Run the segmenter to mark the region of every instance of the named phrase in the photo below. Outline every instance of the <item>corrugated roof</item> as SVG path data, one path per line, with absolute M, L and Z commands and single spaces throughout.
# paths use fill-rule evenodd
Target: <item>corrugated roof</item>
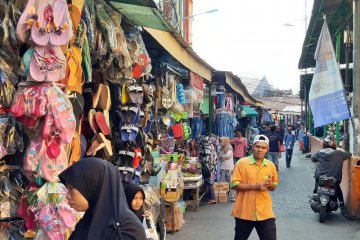
M 300 105 L 296 105 L 294 106 L 287 106 L 280 111 L 285 112 L 294 112 L 301 113 L 301 105 L 299 106 Z
M 285 107 L 290 106 L 301 106 L 301 101 L 299 96 L 295 95 L 290 95 L 292 96 L 276 97 L 262 97 L 257 99 L 263 103 L 263 108 L 267 109 L 274 110 L 282 111 Z

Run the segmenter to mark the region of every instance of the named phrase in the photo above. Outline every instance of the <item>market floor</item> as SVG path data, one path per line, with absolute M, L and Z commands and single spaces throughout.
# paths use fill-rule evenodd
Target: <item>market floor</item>
M 277 235 L 279 240 L 334 240 L 343 239 L 345 240 L 360 239 L 360 221 L 349 221 L 343 218 L 339 211 L 329 216 L 324 224 L 318 223 L 318 215 L 313 212 L 307 202 L 314 185 L 313 175 L 315 167 L 311 160 L 297 150 L 299 146 L 295 146 L 293 160 L 290 168 L 286 168 L 284 156 L 280 161 L 280 165 L 279 174 L 281 182 L 276 191 L 272 193 L 274 210 L 277 217 Z M 168 232 L 167 239 L 172 240 L 205 240 L 234 239 L 234 220 L 230 215 L 233 203 L 221 203 L 214 205 L 201 207 L 198 212 L 189 211 L 185 213 L 184 218 L 185 222 L 181 230 L 172 235 Z M 254 229 L 249 239 L 252 240 L 259 239 Z

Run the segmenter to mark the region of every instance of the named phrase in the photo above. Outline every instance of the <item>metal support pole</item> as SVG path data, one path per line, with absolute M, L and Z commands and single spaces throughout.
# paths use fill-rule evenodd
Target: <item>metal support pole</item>
M 345 44 L 345 60 L 346 64 L 345 75 L 345 93 L 348 104 L 350 104 L 350 102 L 348 101 L 350 90 L 349 70 L 349 68 L 351 44 L 352 39 L 351 38 L 349 24 L 347 27 L 347 36 Z M 344 150 L 349 151 L 349 121 L 347 118 L 344 122 L 344 135 L 343 144 Z
M 336 57 L 339 64 L 340 64 L 341 50 L 341 32 L 338 32 L 336 35 Z M 339 146 L 340 140 L 340 132 L 339 121 L 337 121 L 336 124 L 335 132 L 336 142 L 337 146 Z
M 213 133 L 214 125 L 214 105 L 212 93 L 212 86 L 214 86 L 210 84 L 209 87 L 209 119 L 208 117 L 209 121 L 209 126 L 208 131 L 209 129 L 209 134 L 212 134 Z
M 353 133 L 354 145 L 353 154 L 359 156 L 360 154 L 360 143 L 358 140 L 358 136 L 360 132 L 359 119 L 360 96 L 359 91 L 360 93 L 360 81 L 359 83 L 360 77 L 360 0 L 354 0 L 353 11 L 353 69 L 353 109 L 354 129 Z
M 308 125 L 307 125 L 308 123 L 307 119 L 308 115 L 307 100 L 307 91 L 305 83 L 304 86 L 304 108 L 305 106 L 304 115 L 304 122 L 305 132 L 308 132 Z

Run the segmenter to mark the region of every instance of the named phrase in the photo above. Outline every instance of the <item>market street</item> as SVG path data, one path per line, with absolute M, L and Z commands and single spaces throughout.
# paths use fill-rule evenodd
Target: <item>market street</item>
M 279 176 L 281 181 L 276 191 L 272 194 L 274 210 L 277 218 L 277 235 L 280 240 L 286 239 L 297 240 L 320 240 L 325 239 L 329 240 L 348 239 L 360 239 L 360 221 L 348 221 L 342 217 L 339 210 L 326 218 L 325 224 L 318 223 L 319 214 L 315 214 L 311 209 L 308 203 L 308 197 L 312 192 L 314 184 L 313 174 L 315 167 L 314 163 L 309 158 L 305 158 L 305 154 L 301 154 L 297 145 L 295 145 L 291 168 L 285 168 L 285 157 L 283 155 L 279 165 Z M 185 222 L 181 230 L 173 235 L 168 233 L 167 239 L 172 240 L 182 240 L 199 239 L 203 240 L 234 239 L 234 228 L 235 224 L 233 219 L 230 215 L 233 203 L 221 203 L 214 205 L 201 207 L 198 212 L 187 211 L 184 216 Z M 258 239 L 255 229 L 249 239 Z

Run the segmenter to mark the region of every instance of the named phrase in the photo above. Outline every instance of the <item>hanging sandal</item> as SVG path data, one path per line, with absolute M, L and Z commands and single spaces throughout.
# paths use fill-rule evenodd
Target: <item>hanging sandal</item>
M 93 138 L 91 146 L 86 153 L 89 156 L 95 156 L 97 152 L 101 149 L 103 149 L 105 154 L 107 157 L 111 157 L 113 155 L 112 148 L 110 140 L 106 139 L 106 138 L 103 133 L 99 133 Z
M 95 117 L 96 115 L 96 111 L 93 109 L 91 109 L 88 114 L 88 120 L 90 127 L 94 134 L 98 133 L 99 128 L 96 121 Z
M 101 91 L 97 107 L 102 110 L 110 110 L 111 106 L 111 99 L 110 90 L 108 85 L 102 84 Z
M 98 126 L 104 135 L 109 135 L 111 132 L 111 130 L 105 117 L 103 113 L 101 112 L 96 112 L 95 118 L 97 126 Z

